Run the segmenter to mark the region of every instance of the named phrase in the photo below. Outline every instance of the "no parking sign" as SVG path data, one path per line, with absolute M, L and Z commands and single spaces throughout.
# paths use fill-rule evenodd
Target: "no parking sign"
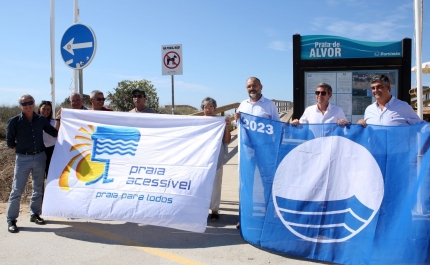
M 162 75 L 181 75 L 183 74 L 183 70 L 182 45 L 180 44 L 176 44 L 172 45 L 162 45 L 161 52 L 162 50 Z

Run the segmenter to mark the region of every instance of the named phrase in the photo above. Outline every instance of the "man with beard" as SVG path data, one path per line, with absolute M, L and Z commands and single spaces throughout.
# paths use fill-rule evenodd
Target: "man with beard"
M 258 78 L 254 77 L 250 77 L 246 82 L 246 88 L 249 98 L 241 102 L 241 103 L 235 114 L 235 119 L 238 120 L 240 119 L 240 112 L 260 117 L 277 121 L 280 121 L 280 119 L 277 108 L 273 101 L 266 98 L 261 94 L 263 86 Z M 235 225 L 238 230 L 240 227 L 240 222 Z M 240 122 L 236 123 L 240 125 Z M 246 153 L 246 150 L 243 151 Z M 259 172 L 261 172 L 261 168 Z
M 240 117 L 240 112 L 246 113 L 252 115 L 269 119 L 280 121 L 280 120 L 277 108 L 274 103 L 274 102 L 264 97 L 261 93 L 263 87 L 259 79 L 255 77 L 250 77 L 246 83 L 246 87 L 249 98 L 241 102 L 241 103 L 235 114 L 235 118 L 237 121 Z

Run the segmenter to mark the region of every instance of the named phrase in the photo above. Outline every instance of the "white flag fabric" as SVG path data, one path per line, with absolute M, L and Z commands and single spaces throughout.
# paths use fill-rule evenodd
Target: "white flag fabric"
M 206 227 L 208 211 L 225 122 L 225 117 L 175 116 L 171 115 L 73 110 L 63 109 L 59 135 L 51 161 L 43 205 L 43 216 L 125 221 L 167 227 L 196 232 L 204 232 Z

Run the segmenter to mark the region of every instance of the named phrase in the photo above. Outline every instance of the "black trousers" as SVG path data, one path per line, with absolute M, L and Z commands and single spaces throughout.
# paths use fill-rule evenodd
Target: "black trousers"
M 50 163 L 51 159 L 54 149 L 55 146 L 49 146 L 51 147 L 47 147 L 45 148 L 46 158 L 46 162 L 45 175 L 45 179 L 46 179 L 48 174 L 49 168 Z

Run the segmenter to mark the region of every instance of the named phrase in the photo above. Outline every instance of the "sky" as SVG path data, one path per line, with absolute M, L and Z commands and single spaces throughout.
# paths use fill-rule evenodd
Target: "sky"
M 256 0 L 175 0 L 154 1 L 150 0 L 79 0 L 79 22 L 91 27 L 97 38 L 96 53 L 93 60 L 83 71 L 83 90 L 86 95 L 96 89 L 104 92 L 106 97 L 108 91 L 113 92 L 118 83 L 125 80 L 149 80 L 156 87 L 160 105 L 170 105 L 172 101 L 171 77 L 162 73 L 161 45 L 182 44 L 183 74 L 174 76 L 174 105 L 187 105 L 198 107 L 203 98 L 210 96 L 217 100 L 218 106 L 239 102 L 247 98 L 245 83 L 248 77 L 257 76 L 263 84 L 263 95 L 270 99 L 293 101 L 292 35 L 296 34 L 305 35 L 327 35 L 340 36 L 356 40 L 376 42 L 399 41 L 406 37 L 414 39 L 414 0 L 272 0 L 268 1 Z M 18 0 L 14 1 L 0 1 L 0 88 L 0 105 L 16 105 L 20 96 L 29 93 L 38 101 L 51 99 L 50 5 L 50 0 Z M 73 72 L 65 63 L 60 54 L 60 44 L 63 34 L 73 23 L 73 0 L 55 0 L 55 101 L 61 104 L 74 90 Z M 424 5 L 422 62 L 430 61 L 430 31 L 426 30 L 430 22 L 430 13 Z M 430 75 L 423 75 L 423 85 L 430 85 Z M 412 73 L 412 86 L 416 82 L 415 74 Z M 415 61 L 415 54 L 413 49 L 413 66 Z

